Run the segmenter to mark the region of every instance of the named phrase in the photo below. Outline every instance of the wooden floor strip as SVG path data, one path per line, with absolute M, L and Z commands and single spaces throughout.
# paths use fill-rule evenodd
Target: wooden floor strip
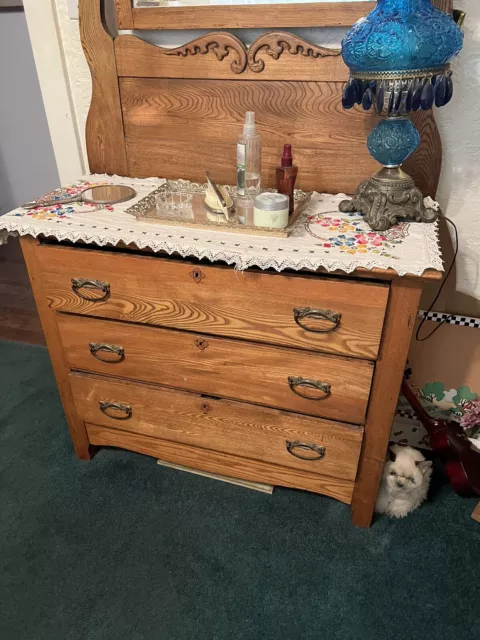
M 208 472 L 190 468 L 185 466 L 158 459 L 156 463 L 162 466 L 212 479 L 240 486 L 249 489 L 269 494 L 273 494 L 274 486 L 272 485 L 250 481 L 243 480 L 223 475 Z
M 7 340 L 45 345 L 45 341 L 29 280 L 19 243 L 17 238 L 10 238 L 7 244 L 0 246 L 0 340 Z

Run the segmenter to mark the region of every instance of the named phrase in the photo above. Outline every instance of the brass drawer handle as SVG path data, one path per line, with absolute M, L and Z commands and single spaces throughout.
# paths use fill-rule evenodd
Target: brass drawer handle
M 287 439 L 286 444 L 287 451 L 292 455 L 300 459 L 305 460 L 314 461 L 321 460 L 325 455 L 326 451 L 325 447 L 320 446 L 313 443 L 305 443 L 298 441 L 288 441 Z M 308 452 L 306 451 L 312 452 L 317 455 L 300 455 L 300 452 Z M 294 450 L 298 449 L 300 451 L 298 453 Z
M 103 401 L 99 401 L 99 406 L 101 411 L 110 418 L 118 420 L 126 420 L 132 417 L 132 406 L 120 403 L 115 403 Z M 107 412 L 111 409 L 112 410 L 121 412 L 125 414 L 124 416 L 113 415 Z
M 108 363 L 118 363 L 124 360 L 125 356 L 125 351 L 123 347 L 110 344 L 102 343 L 89 343 L 89 348 L 92 355 L 97 359 L 103 362 Z M 117 359 L 106 357 L 101 357 L 100 353 L 111 353 L 117 356 Z
M 83 299 L 94 302 L 106 300 L 110 294 L 110 285 L 109 283 L 97 280 L 92 280 L 81 278 L 72 278 L 71 282 L 72 284 L 72 290 Z M 95 290 L 103 292 L 103 296 L 99 297 L 92 297 L 85 294 L 82 290 Z
M 296 377 L 290 376 L 288 379 L 288 383 L 292 391 L 301 397 L 312 400 L 323 400 L 327 398 L 331 395 L 331 384 L 301 377 Z M 298 387 L 302 387 L 311 390 L 320 391 L 324 394 L 320 396 L 314 396 L 299 392 Z
M 295 323 L 303 329 L 310 332 L 321 333 L 327 333 L 335 331 L 339 326 L 341 321 L 342 315 L 340 312 L 335 312 L 328 309 L 313 309 L 309 307 L 304 308 L 296 308 L 293 310 Z M 308 319 L 321 320 L 331 322 L 332 326 L 323 329 L 310 327 L 302 324 L 302 320 Z

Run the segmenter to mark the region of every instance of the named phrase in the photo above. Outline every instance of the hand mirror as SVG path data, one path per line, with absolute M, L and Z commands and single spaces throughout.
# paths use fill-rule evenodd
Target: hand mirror
M 46 207 L 61 204 L 80 202 L 92 204 L 116 204 L 122 202 L 128 201 L 136 196 L 136 191 L 131 187 L 119 185 L 100 185 L 86 188 L 73 197 L 62 198 L 43 201 L 36 201 L 25 203 L 21 208 L 28 209 L 32 209 L 38 207 Z

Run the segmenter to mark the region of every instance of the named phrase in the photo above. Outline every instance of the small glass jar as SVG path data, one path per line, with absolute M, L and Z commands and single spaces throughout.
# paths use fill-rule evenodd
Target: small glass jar
M 250 196 L 244 196 L 238 195 L 236 201 L 236 214 L 239 220 L 240 224 L 244 225 L 253 226 L 254 203 L 254 199 Z
M 254 226 L 281 229 L 288 226 L 289 212 L 289 196 L 277 193 L 264 193 L 255 197 L 254 204 Z
M 176 191 L 166 191 L 157 195 L 156 203 L 158 216 L 162 218 L 192 218 L 192 195 L 184 192 Z

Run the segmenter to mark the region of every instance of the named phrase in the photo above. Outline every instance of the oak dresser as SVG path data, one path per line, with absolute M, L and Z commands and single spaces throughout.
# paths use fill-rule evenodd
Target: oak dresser
M 352 505 L 354 524 L 369 527 L 408 350 L 424 281 L 440 279 L 439 270 L 401 278 L 393 268 L 357 269 L 352 272 L 247 270 L 239 272 L 225 264 L 157 253 L 126 243 L 101 247 L 93 241 L 74 244 L 40 234 L 20 238 L 77 457 L 87 460 L 98 446 L 121 447 L 210 472 L 321 493 Z M 221 182 L 234 182 L 234 144 L 245 110 L 255 110 L 264 144 L 264 176 L 267 186 L 272 183 L 274 166 L 283 142 L 292 142 L 300 169 L 299 188 L 351 194 L 359 180 L 376 169 L 364 146 L 365 131 L 375 120 L 358 110 L 343 114 L 339 99 L 347 72 L 337 52 L 310 44 L 291 34 L 266 34 L 247 50 L 239 39 L 227 33 L 214 32 L 178 49 L 161 49 L 129 34 L 111 38 L 102 25 L 100 0 L 80 0 L 82 43 L 92 72 L 93 96 L 87 127 L 87 143 L 91 172 L 125 176 L 201 179 L 206 168 Z M 440 140 L 431 113 L 414 114 L 422 135 L 422 145 L 408 168 L 426 194 L 434 195 L 440 168 Z M 132 10 L 131 1 L 117 0 L 117 17 L 120 28 L 159 28 L 159 10 Z M 349 25 L 358 17 L 348 3 L 335 4 L 336 24 Z M 331 22 L 324 4 L 317 12 L 317 25 Z

